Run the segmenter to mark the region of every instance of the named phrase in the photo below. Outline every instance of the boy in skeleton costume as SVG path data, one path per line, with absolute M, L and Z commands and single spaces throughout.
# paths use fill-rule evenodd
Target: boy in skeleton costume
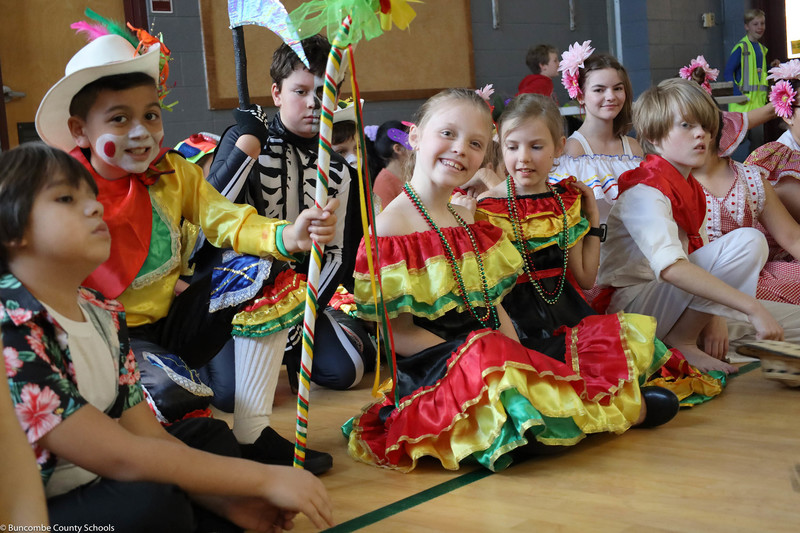
M 273 82 L 270 92 L 279 111 L 270 122 L 259 105 L 233 111 L 238 124 L 224 132 L 207 180 L 231 200 L 253 205 L 261 215 L 292 220 L 304 209 L 314 205 L 319 127 L 320 122 L 322 82 L 330 45 L 324 37 L 318 35 L 301 41 L 310 65 L 309 71 L 288 45 L 282 44 L 274 53 L 270 72 Z M 339 155 L 334 153 L 331 157 L 329 176 L 329 196 L 338 199 L 336 236 L 325 248 L 320 276 L 318 300 L 323 310 L 341 282 L 351 286 L 355 254 L 360 236 L 356 205 L 357 184 L 354 172 Z M 359 341 L 352 328 L 341 325 L 336 312 L 326 308 L 317 318 L 313 382 L 336 389 L 347 389 L 359 383 L 363 375 L 365 353 L 363 341 Z M 300 328 L 295 326 L 287 347 L 288 362 L 300 361 Z M 290 265 L 298 272 L 307 273 L 309 257 Z M 216 260 L 201 252 L 198 258 L 199 267 L 203 269 Z

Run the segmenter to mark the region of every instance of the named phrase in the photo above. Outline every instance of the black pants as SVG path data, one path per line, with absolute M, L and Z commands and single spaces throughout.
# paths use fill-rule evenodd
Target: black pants
M 231 320 L 239 310 L 239 306 L 229 307 L 210 314 L 209 310 L 211 275 L 194 280 L 188 288 L 175 298 L 166 316 L 154 323 L 130 328 L 129 333 L 132 341 L 141 340 L 160 347 L 166 352 L 177 355 L 193 369 L 204 365 L 215 356 L 230 338 L 232 329 Z
M 94 482 L 75 489 L 65 494 L 48 499 L 49 520 L 52 524 L 67 525 L 97 525 L 99 531 L 111 531 L 110 525 L 115 533 L 167 532 L 171 533 L 194 532 L 241 532 L 240 528 L 220 517 L 194 504 L 185 492 L 175 485 L 146 482 L 124 482 L 102 478 Z M 240 450 L 237 441 L 224 422 L 206 418 L 181 421 L 167 428 L 170 433 L 192 447 L 220 455 L 240 457 Z

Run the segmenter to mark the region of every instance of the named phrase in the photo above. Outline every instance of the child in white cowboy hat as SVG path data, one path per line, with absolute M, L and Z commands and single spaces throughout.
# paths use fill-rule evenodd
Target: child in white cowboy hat
M 275 433 L 268 425 L 288 327 L 302 316 L 302 301 L 287 301 L 279 296 L 285 288 L 302 283 L 292 270 L 281 270 L 282 261 L 296 261 L 295 254 L 309 250 L 313 239 L 326 244 L 333 237 L 338 201 L 333 198 L 324 209 L 305 209 L 293 223 L 259 216 L 252 207 L 232 204 L 204 180 L 201 170 L 176 153 L 161 148 L 163 132 L 157 82 L 160 78 L 158 42 L 140 55 L 125 38 L 112 34 L 100 36 L 81 49 L 68 63 L 65 76 L 46 93 L 36 116 L 37 131 L 45 142 L 69 152 L 89 170 L 97 184 L 112 239 L 110 257 L 85 280 L 84 284 L 120 301 L 126 308 L 132 346 L 140 365 L 198 368 L 212 358 L 232 335 L 232 321 L 236 322 L 235 338 L 237 365 L 243 372 L 236 377 L 236 403 L 233 432 L 244 445 L 254 442 L 262 432 Z M 180 274 L 180 223 L 183 218 L 200 226 L 210 244 L 261 258 L 234 255 L 228 268 L 209 274 L 176 297 L 174 289 Z M 308 450 L 305 468 L 318 474 L 332 467 L 331 455 Z M 293 451 L 284 448 L 273 454 L 248 454 L 249 458 L 275 464 L 291 464 Z M 169 403 L 156 404 L 166 419 L 174 419 L 186 415 Z M 187 388 L 203 388 L 202 383 L 182 379 Z M 245 268 L 248 275 L 235 277 L 235 271 Z M 256 297 L 259 302 L 242 311 Z

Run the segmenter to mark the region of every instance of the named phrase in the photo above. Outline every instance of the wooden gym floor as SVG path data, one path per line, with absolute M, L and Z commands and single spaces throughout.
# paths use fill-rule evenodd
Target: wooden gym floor
M 657 429 L 631 430 L 621 436 L 596 434 L 559 456 L 530 459 L 497 474 L 473 465 L 454 472 L 445 470 L 434 460 L 423 461 L 412 473 L 404 474 L 359 463 L 349 458 L 339 426 L 369 402 L 372 374 L 366 376 L 361 387 L 350 392 L 311 388 L 309 443 L 312 448 L 329 452 L 335 457 L 333 469 L 321 477 L 332 499 L 337 527 L 329 531 L 403 532 L 454 531 L 461 533 L 496 531 L 589 532 L 765 532 L 800 531 L 800 391 L 764 378 L 757 362 L 743 366 L 740 375 L 730 380 L 724 394 L 707 404 L 681 411 L 674 420 Z M 276 395 L 274 427 L 288 438 L 293 438 L 296 405 L 284 373 Z M 314 531 L 306 517 L 297 517 L 295 532 Z

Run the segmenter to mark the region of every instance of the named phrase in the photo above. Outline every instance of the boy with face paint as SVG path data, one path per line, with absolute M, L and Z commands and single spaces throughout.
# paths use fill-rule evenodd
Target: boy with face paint
M 274 52 L 270 69 L 272 98 L 279 111 L 270 121 L 259 105 L 233 111 L 238 123 L 224 132 L 208 177 L 211 184 L 234 201 L 251 204 L 264 216 L 292 220 L 303 210 L 314 205 L 323 77 L 331 44 L 321 35 L 301 40 L 310 68 L 306 68 L 294 51 L 284 43 Z M 342 326 L 338 313 L 325 308 L 339 285 L 351 286 L 356 253 L 361 234 L 357 198 L 357 174 L 339 154 L 332 153 L 329 174 L 329 196 L 339 200 L 335 237 L 325 247 L 319 283 L 318 301 L 324 312 L 320 313 L 315 328 L 315 352 L 312 382 L 332 388 L 345 390 L 359 383 L 364 373 L 367 356 L 363 340 L 358 340 L 353 328 Z M 287 366 L 300 360 L 300 329 L 295 327 L 287 347 Z M 206 248 L 198 255 L 197 270 L 204 271 L 216 262 Z M 297 272 L 307 273 L 308 260 L 291 264 Z
M 98 37 L 79 51 L 67 65 L 65 77 L 53 86 L 39 106 L 36 119 L 37 132 L 44 141 L 68 152 L 85 166 L 96 182 L 111 236 L 111 255 L 83 283 L 124 304 L 133 350 L 158 414 L 170 422 L 187 414 L 173 403 L 172 381 L 164 382 L 162 367 L 171 367 L 172 371 L 198 368 L 212 359 L 234 334 L 237 361 L 244 372 L 237 376 L 233 431 L 246 457 L 272 464 L 291 464 L 292 452 L 284 447 L 272 454 L 251 449 L 260 435 L 272 440 L 277 435 L 269 426 L 269 416 L 289 327 L 302 312 L 302 303 L 279 297 L 301 282 L 283 263 L 296 260 L 295 254 L 308 251 L 314 238 L 328 244 L 334 234 L 338 202 L 335 198 L 323 209 L 305 209 L 292 222 L 259 216 L 251 206 L 233 204 L 207 183 L 200 168 L 186 161 L 180 154 L 161 148 L 163 136 L 160 101 L 155 79 L 159 79 L 159 44 L 154 45 L 139 55 L 126 39 L 114 34 Z M 176 298 L 175 288 L 181 269 L 180 223 L 184 219 L 200 226 L 211 246 L 234 249 L 235 253 L 226 271 L 219 270 L 197 279 Z M 306 458 L 306 469 L 319 474 L 332 466 L 331 455 L 312 451 Z M 190 370 L 183 378 L 171 379 L 182 387 L 202 397 L 204 387 Z M 253 310 L 250 304 L 264 296 L 272 304 Z M 232 332 L 232 322 L 260 328 L 258 336 L 242 326 Z M 248 275 L 236 277 L 237 268 Z

